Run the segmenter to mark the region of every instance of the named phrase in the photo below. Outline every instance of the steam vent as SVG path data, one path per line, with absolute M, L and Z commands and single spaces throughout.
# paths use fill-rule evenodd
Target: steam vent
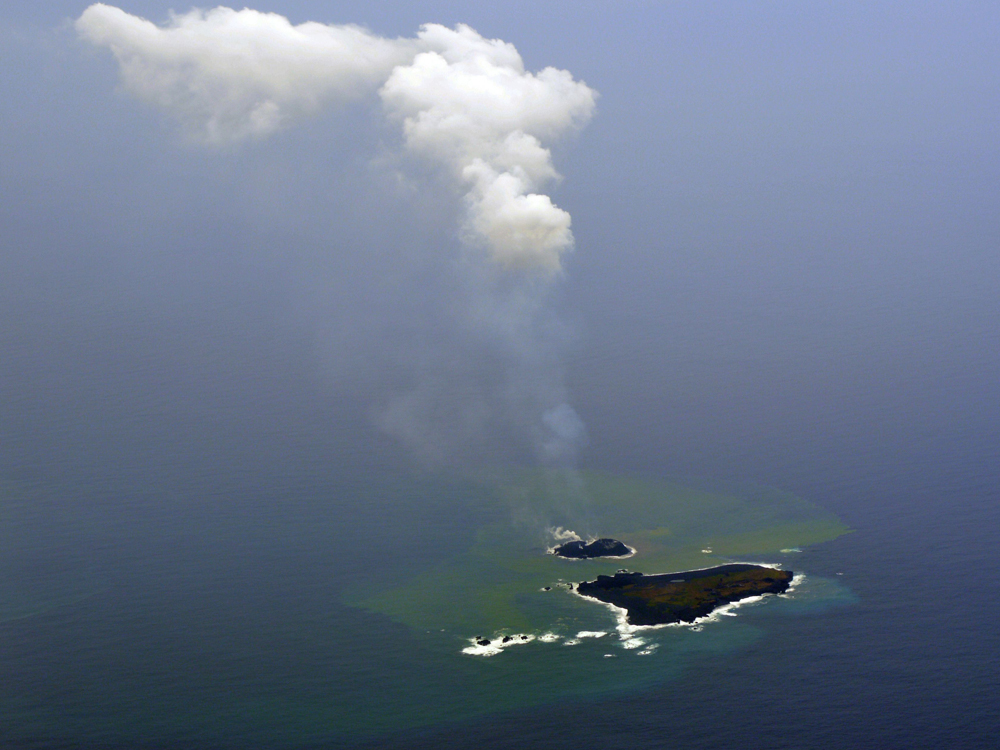
M 570 559 L 587 559 L 603 557 L 619 558 L 630 557 L 635 551 L 620 541 L 608 538 L 599 538 L 588 543 L 578 540 L 565 543 L 554 548 L 551 554 Z

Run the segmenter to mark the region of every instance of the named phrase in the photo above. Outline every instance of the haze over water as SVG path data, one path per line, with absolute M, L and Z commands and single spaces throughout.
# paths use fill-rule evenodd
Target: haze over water
M 445 407 L 433 427 L 462 434 L 469 394 L 496 393 L 510 375 L 506 350 L 456 317 L 459 202 L 441 192 L 396 181 L 396 131 L 374 122 L 367 104 L 324 112 L 248 148 L 207 150 L 186 144 L 168 119 L 122 92 L 114 60 L 81 44 L 68 25 L 88 4 L 63 2 L 1 10 L 2 106 L 0 238 L 0 578 L 0 744 L 11 747 L 552 747 L 574 742 L 651 747 L 987 747 L 999 728 L 996 575 L 1000 425 L 997 281 L 996 10 L 987 3 L 775 6 L 694 4 L 618 9 L 523 5 L 481 8 L 259 3 L 295 22 L 362 23 L 383 37 L 412 36 L 420 23 L 463 24 L 516 45 L 528 69 L 562 68 L 600 93 L 592 122 L 552 151 L 563 180 L 548 192 L 572 216 L 575 247 L 543 308 L 544 340 L 561 362 L 566 393 L 587 429 L 578 464 L 587 471 L 755 483 L 793 493 L 836 513 L 855 532 L 782 562 L 842 587 L 837 601 L 817 612 L 761 607 L 704 630 L 683 656 L 654 655 L 639 671 L 622 659 L 616 688 L 589 695 L 569 691 L 511 706 L 504 692 L 534 667 L 520 652 L 451 667 L 398 622 L 344 605 L 345 586 L 460 555 L 492 513 L 463 484 L 474 466 L 533 464 L 536 445 L 513 425 L 474 435 L 433 469 L 380 420 L 386 404 L 430 378 Z M 169 3 L 121 2 L 124 11 L 165 23 Z M 475 707 L 459 689 L 483 685 Z M 383 715 L 375 727 L 350 718 Z

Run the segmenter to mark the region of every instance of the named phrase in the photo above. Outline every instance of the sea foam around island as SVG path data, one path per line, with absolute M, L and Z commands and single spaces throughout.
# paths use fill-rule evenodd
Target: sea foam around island
M 806 578 L 805 573 L 796 573 L 785 592 L 778 594 L 766 594 L 752 596 L 718 606 L 709 614 L 689 622 L 666 623 L 653 625 L 634 625 L 628 622 L 628 611 L 623 608 L 582 595 L 577 590 L 577 584 L 562 584 L 570 593 L 590 603 L 597 603 L 611 611 L 615 619 L 615 631 L 618 635 L 621 649 L 634 651 L 639 655 L 650 655 L 660 646 L 641 633 L 667 628 L 683 628 L 699 633 L 707 623 L 720 622 L 722 617 L 736 617 L 739 607 L 749 606 L 765 601 L 771 597 L 790 598 Z M 500 631 L 491 638 L 475 637 L 469 639 L 470 645 L 462 649 L 462 653 L 474 656 L 496 656 L 509 647 L 537 641 L 543 643 L 556 643 L 562 641 L 563 646 L 575 646 L 587 639 L 599 639 L 609 635 L 608 631 L 581 630 L 574 636 L 567 637 L 551 631 L 540 634 L 508 634 Z M 749 564 L 776 569 L 783 568 L 780 564 L 753 562 Z M 707 570 L 718 566 L 710 566 L 699 570 Z
M 625 649 L 633 649 L 644 645 L 646 641 L 636 633 L 667 628 L 686 628 L 696 632 L 700 631 L 705 624 L 720 621 L 721 617 L 737 617 L 736 610 L 741 607 L 755 604 L 766 600 L 770 597 L 788 598 L 805 579 L 805 574 L 799 573 L 794 575 L 787 590 L 780 594 L 766 594 L 751 596 L 721 605 L 712 610 L 709 614 L 689 622 L 681 622 L 650 625 L 635 625 L 628 622 L 628 611 L 624 608 L 588 597 L 580 594 L 575 584 L 570 587 L 571 593 L 592 603 L 601 604 L 612 612 L 616 620 L 616 629 Z M 781 564 L 754 562 L 749 564 L 781 570 Z M 718 566 L 710 566 L 699 570 L 707 570 Z
M 559 555 L 558 552 L 561 547 L 571 542 L 585 542 L 589 545 L 599 539 L 595 536 L 583 537 L 575 531 L 559 526 L 546 528 L 546 533 L 553 538 L 554 543 L 546 548 L 546 554 L 560 557 L 561 559 L 573 562 L 579 562 L 592 558 L 586 557 L 571 557 Z M 621 560 L 631 558 L 636 554 L 637 550 L 629 545 L 622 543 L 630 551 L 624 555 L 601 555 L 599 559 L 610 560 Z

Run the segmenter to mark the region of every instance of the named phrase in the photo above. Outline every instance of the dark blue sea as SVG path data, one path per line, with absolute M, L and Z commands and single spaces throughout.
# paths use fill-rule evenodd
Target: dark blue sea
M 357 20 L 392 38 L 428 21 L 463 23 L 516 44 L 532 72 L 553 64 L 600 90 L 599 113 L 585 131 L 555 148 L 552 200 L 571 214 L 575 247 L 563 275 L 519 298 L 516 281 L 477 288 L 459 241 L 461 203 L 433 168 L 402 157 L 399 127 L 360 105 L 326 110 L 263 141 L 218 150 L 192 147 L 152 103 L 131 98 L 112 56 L 79 43 L 70 23 L 90 2 L 0 3 L 0 634 L 0 750 L 557 750 L 916 750 L 1000 748 L 1000 227 L 995 3 L 742 3 L 642 3 L 613 14 L 599 3 L 363 4 L 269 1 L 265 7 L 300 22 Z M 531 395 L 570 403 L 587 428 L 573 476 L 743 490 L 732 517 L 706 516 L 696 527 L 737 526 L 767 498 L 838 518 L 850 532 L 766 560 L 806 574 L 802 595 L 762 602 L 695 629 L 656 631 L 650 654 L 630 653 L 609 635 L 567 647 L 533 642 L 485 659 L 461 653 L 471 635 L 426 603 L 455 580 L 504 518 L 476 477 L 538 470 Z M 551 601 L 590 619 L 572 632 L 612 630 L 611 613 L 553 590 Z M 413 393 L 431 396 L 421 418 L 387 431 L 386 407 Z M 125 9 L 160 23 L 192 4 L 128 0 Z M 535 601 L 501 577 L 482 582 L 535 617 Z M 548 524 L 526 496 L 515 521 Z M 515 404 L 495 420 L 467 406 Z
M 787 351 L 729 334 L 725 320 L 686 337 L 682 326 L 638 314 L 591 323 L 567 356 L 566 379 L 591 436 L 583 466 L 604 472 L 755 482 L 800 496 L 838 515 L 853 532 L 799 553 L 791 565 L 840 586 L 837 602 L 793 611 L 765 605 L 699 632 L 711 647 L 661 652 L 617 678 L 595 659 L 593 685 L 577 671 L 541 695 L 523 690 L 536 662 L 515 652 L 482 661 L 430 649 L 399 622 L 343 603 L 346 588 L 453 557 L 465 548 L 488 512 L 467 498 L 458 469 L 427 470 L 373 425 L 365 384 L 332 386 L 306 339 L 261 336 L 269 310 L 220 310 L 187 327 L 183 320 L 87 318 L 66 322 L 58 346 L 32 347 L 31 330 L 6 329 L 8 401 L 4 413 L 3 620 L 0 624 L 0 746 L 7 748 L 561 748 L 571 746 L 619 748 L 984 748 L 994 746 L 1000 725 L 1000 580 L 995 554 L 1000 536 L 998 354 L 987 299 L 972 322 L 892 328 L 893 356 L 879 354 L 886 331 L 857 330 L 857 348 L 839 346 L 837 362 L 815 341 Z

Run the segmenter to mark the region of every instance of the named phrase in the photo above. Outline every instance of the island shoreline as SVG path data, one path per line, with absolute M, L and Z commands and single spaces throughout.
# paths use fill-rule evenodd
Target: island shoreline
M 681 617 L 661 622 L 633 622 L 628 608 L 614 601 L 608 601 L 580 590 L 580 586 L 593 586 L 598 581 L 587 581 L 569 584 L 568 589 L 571 593 L 591 603 L 597 603 L 609 608 L 617 620 L 617 629 L 622 639 L 627 639 L 640 630 L 673 627 L 686 627 L 698 630 L 707 622 L 718 622 L 721 616 L 736 616 L 730 611 L 762 600 L 769 596 L 787 596 L 805 580 L 805 574 L 784 570 L 779 564 L 765 563 L 735 562 L 684 571 L 656 574 L 626 573 L 623 577 L 621 573 L 614 576 L 598 576 L 598 580 L 612 581 L 611 588 L 616 588 L 614 578 L 618 577 L 630 583 L 660 582 L 666 579 L 670 582 L 687 582 L 711 576 L 712 572 L 721 575 L 726 573 L 766 569 L 783 572 L 782 582 L 771 586 L 778 590 L 764 590 L 748 594 L 732 600 L 721 600 L 708 611 L 688 619 Z

